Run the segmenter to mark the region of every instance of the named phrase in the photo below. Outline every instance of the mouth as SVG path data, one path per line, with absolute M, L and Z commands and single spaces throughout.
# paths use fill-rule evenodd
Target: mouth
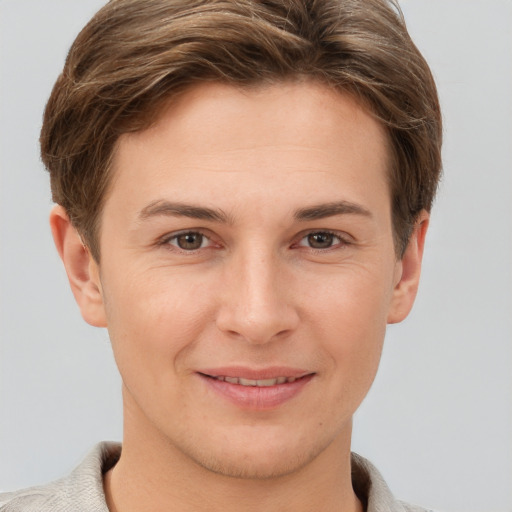
M 218 376 L 213 376 L 205 374 L 201 374 L 207 377 L 220 381 L 227 382 L 233 384 L 244 386 L 255 387 L 269 387 L 293 382 L 303 377 L 288 377 L 282 376 L 274 378 L 260 379 L 251 379 L 239 377 L 233 377 L 220 375 Z
M 228 368 L 222 369 L 218 368 L 214 370 L 203 370 L 197 373 L 198 375 L 212 392 L 240 408 L 248 410 L 259 411 L 276 409 L 301 394 L 313 379 L 317 373 L 302 370 L 285 368 L 271 368 L 264 370 L 254 370 L 246 368 Z

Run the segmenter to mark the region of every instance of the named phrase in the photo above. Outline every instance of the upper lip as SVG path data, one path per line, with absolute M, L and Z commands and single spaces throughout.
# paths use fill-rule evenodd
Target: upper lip
M 198 370 L 198 373 L 211 377 L 228 377 L 255 380 L 273 379 L 281 377 L 292 378 L 299 378 L 315 373 L 310 371 L 302 369 L 283 366 L 275 366 L 257 369 L 253 368 L 238 366 L 225 367 L 209 368 Z

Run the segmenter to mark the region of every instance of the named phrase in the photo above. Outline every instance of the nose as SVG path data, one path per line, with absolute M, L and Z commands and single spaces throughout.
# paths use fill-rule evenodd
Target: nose
M 294 307 L 291 286 L 291 274 L 283 269 L 283 263 L 279 261 L 279 257 L 271 254 L 262 254 L 262 250 L 256 250 L 251 253 L 234 258 L 226 267 L 223 277 L 222 289 L 220 294 L 221 298 L 216 320 L 218 328 L 223 332 L 241 339 L 252 344 L 264 344 L 276 339 L 288 335 L 296 329 L 299 321 L 298 310 Z

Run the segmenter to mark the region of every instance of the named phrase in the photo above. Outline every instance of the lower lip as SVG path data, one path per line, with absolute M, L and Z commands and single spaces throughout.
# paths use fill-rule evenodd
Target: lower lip
M 312 374 L 306 376 L 289 383 L 277 384 L 273 386 L 264 387 L 252 386 L 245 386 L 238 384 L 234 384 L 203 375 L 204 374 L 198 374 L 207 385 L 215 392 L 232 403 L 244 409 L 259 410 L 269 410 L 274 409 L 282 405 L 297 396 L 312 379 L 314 375 Z

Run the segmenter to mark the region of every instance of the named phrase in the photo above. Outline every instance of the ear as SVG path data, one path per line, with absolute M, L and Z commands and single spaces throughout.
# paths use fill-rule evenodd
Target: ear
M 84 320 L 91 325 L 98 327 L 107 327 L 104 304 L 99 276 L 99 267 L 83 243 L 81 238 L 71 222 L 64 208 L 57 204 L 50 213 L 50 224 L 54 241 L 58 252 L 64 264 L 71 288 Z
M 415 224 L 406 249 L 401 260 L 397 262 L 397 276 L 387 320 L 389 324 L 400 322 L 405 319 L 411 310 L 418 290 L 425 239 L 427 230 L 429 223 L 429 213 L 422 209 Z

